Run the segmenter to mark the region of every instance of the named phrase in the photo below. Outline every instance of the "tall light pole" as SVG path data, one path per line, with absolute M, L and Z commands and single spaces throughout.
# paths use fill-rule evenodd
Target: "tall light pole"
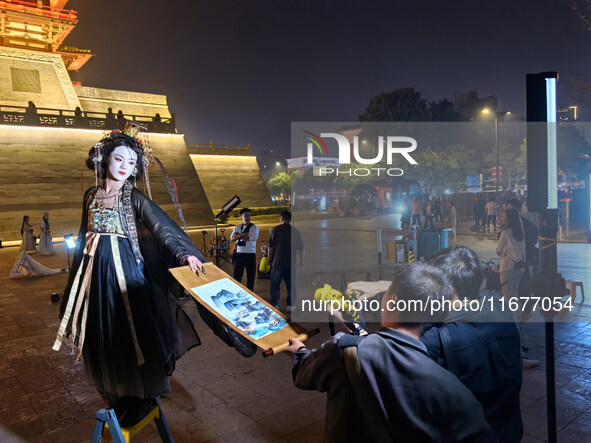
M 557 157 L 557 144 L 556 127 L 557 121 L 556 94 L 557 72 L 542 72 L 542 73 L 526 75 L 527 145 L 528 211 L 538 212 L 538 223 L 540 247 L 540 274 L 533 278 L 534 295 L 553 300 L 569 293 L 564 280 L 557 270 L 557 244 L 556 240 L 558 228 Z M 551 309 L 542 310 L 545 319 L 546 373 L 546 383 L 548 442 L 553 443 L 557 442 L 554 337 L 554 318 L 558 312 Z
M 496 170 L 495 200 L 498 206 L 499 200 L 498 194 L 499 188 L 500 179 L 499 162 L 499 155 L 498 132 L 498 122 L 499 118 L 512 113 L 509 111 L 501 111 L 495 110 L 494 113 L 489 110 L 488 108 L 484 108 L 482 111 L 483 114 L 488 114 L 493 113 L 494 115 L 495 139 L 496 165 L 495 172 Z

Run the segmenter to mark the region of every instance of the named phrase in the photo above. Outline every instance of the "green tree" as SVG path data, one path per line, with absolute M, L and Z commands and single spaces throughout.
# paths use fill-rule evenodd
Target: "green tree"
M 525 140 L 520 146 L 510 143 L 502 143 L 500 139 L 499 146 L 499 165 L 502 169 L 502 179 L 501 186 L 512 186 L 514 181 L 526 175 L 526 147 L 524 147 Z M 496 150 L 494 146 L 482 159 L 482 170 L 486 180 L 489 180 L 491 176 L 491 168 L 496 166 Z
M 429 121 L 429 110 L 426 100 L 422 97 L 421 93 L 411 87 L 398 89 L 372 97 L 364 113 L 358 116 L 360 122 L 400 122 Z
M 380 177 L 371 174 L 367 176 L 357 176 L 352 173 L 351 175 L 345 174 L 340 174 L 334 177 L 334 187 L 340 189 L 351 190 L 356 187 L 371 184 L 384 176 Z M 368 169 L 380 167 L 380 165 L 365 165 L 358 163 L 352 163 L 343 167 L 338 168 L 342 171 L 351 169 L 352 171 L 358 168 L 364 168 Z
M 515 160 L 515 165 L 514 163 L 515 171 L 515 175 L 514 179 L 516 180 L 527 175 L 527 140 L 528 139 L 524 138 L 519 148 L 519 153 Z
M 480 173 L 480 168 L 475 149 L 461 145 L 451 145 L 437 151 L 429 147 L 416 155 L 417 165 L 411 168 L 405 169 L 405 177 L 416 179 L 420 182 L 427 186 L 428 193 L 435 186 L 457 190 L 464 186 L 467 175 L 472 175 Z
M 568 176 L 579 179 L 587 172 L 586 163 L 579 158 L 577 154 L 591 154 L 591 148 L 580 130 L 573 124 L 560 124 L 557 129 L 557 156 L 558 168 L 562 171 L 562 175 Z
M 591 154 L 591 147 L 582 132 L 573 124 L 558 124 L 557 131 L 557 161 L 559 172 L 559 176 L 566 178 L 571 177 L 579 181 L 588 172 L 586 162 L 579 159 L 579 154 Z M 519 152 L 514 162 L 519 175 L 525 175 L 527 172 L 527 139 L 524 139 L 519 149 Z
M 290 195 L 291 189 L 291 176 L 284 172 L 282 172 L 271 177 L 267 183 L 267 187 L 272 195 L 278 195 L 282 194 L 286 197 Z
M 446 99 L 437 102 L 433 101 L 429 102 L 429 120 L 436 122 L 458 122 L 462 120 L 460 114 L 455 110 L 452 102 Z

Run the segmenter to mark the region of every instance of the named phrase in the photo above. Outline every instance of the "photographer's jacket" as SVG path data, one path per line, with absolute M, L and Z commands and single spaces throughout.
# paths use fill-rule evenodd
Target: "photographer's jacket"
M 442 368 L 430 358 L 424 345 L 415 338 L 391 328 L 383 328 L 379 332 L 370 334 L 360 341 L 358 348 L 359 361 L 388 424 L 388 430 L 394 441 L 401 442 L 469 442 L 489 442 L 496 440 L 485 418 L 481 406 L 467 388 L 450 372 Z M 317 349 L 294 353 L 293 377 L 295 385 L 301 389 L 316 390 L 328 393 L 325 427 L 325 436 L 329 442 L 367 442 L 370 435 L 361 410 L 364 406 L 358 402 L 349 381 L 342 351 L 339 347 L 339 340 L 343 334 L 339 333 Z

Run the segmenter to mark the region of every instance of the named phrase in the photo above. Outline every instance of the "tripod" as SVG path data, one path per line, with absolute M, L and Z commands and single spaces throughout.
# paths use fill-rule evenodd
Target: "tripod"
M 220 229 L 222 235 L 218 237 L 217 232 L 217 218 L 218 217 L 214 218 L 215 234 L 215 241 L 213 244 L 212 252 L 215 251 L 216 262 L 216 266 L 220 267 L 220 260 L 227 264 L 231 264 L 231 257 L 227 253 L 229 250 L 229 243 L 223 234 L 224 234 L 225 229 Z
M 202 252 L 204 257 L 206 257 L 209 251 L 213 255 L 213 250 L 210 251 L 209 250 L 206 243 L 206 239 L 207 231 L 205 230 L 202 231 L 203 239 L 203 245 L 201 249 L 201 253 Z

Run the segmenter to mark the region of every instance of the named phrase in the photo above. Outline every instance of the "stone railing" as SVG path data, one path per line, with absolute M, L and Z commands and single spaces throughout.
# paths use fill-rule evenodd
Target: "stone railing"
M 176 133 L 174 113 L 171 118 L 161 118 L 157 115 L 153 116 L 133 115 L 120 113 L 116 114 L 112 113 L 87 112 L 79 110 L 66 110 L 47 108 L 36 108 L 35 106 L 21 107 L 5 105 L 0 105 L 0 124 L 13 125 L 93 129 L 102 130 L 124 129 L 126 120 L 131 120 L 144 125 L 148 128 L 148 132 L 165 133 Z
M 212 142 L 209 144 L 199 144 L 187 145 L 188 151 L 191 154 L 218 155 L 232 155 L 247 156 L 251 155 L 251 145 L 241 146 L 219 145 Z

